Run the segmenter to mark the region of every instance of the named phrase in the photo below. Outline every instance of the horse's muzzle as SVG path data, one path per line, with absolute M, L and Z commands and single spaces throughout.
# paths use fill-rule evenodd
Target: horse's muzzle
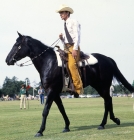
M 15 61 L 12 59 L 8 60 L 7 58 L 6 61 L 7 65 L 14 65 Z

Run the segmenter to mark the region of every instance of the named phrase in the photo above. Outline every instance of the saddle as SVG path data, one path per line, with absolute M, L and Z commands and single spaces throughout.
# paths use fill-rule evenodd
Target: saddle
M 63 81 L 63 85 L 64 87 L 68 85 L 65 84 L 65 78 L 67 78 L 68 76 L 69 80 L 68 89 L 67 91 L 73 94 L 74 92 L 75 94 L 75 89 L 73 83 L 73 82 L 68 66 L 67 61 L 68 63 L 68 59 L 67 55 L 68 56 L 66 52 L 63 50 L 59 48 L 61 47 L 57 46 L 56 47 L 58 48 L 57 52 L 58 50 L 62 63 L 62 69 Z M 90 58 L 90 56 L 81 51 L 80 52 L 80 60 L 82 64 L 83 73 L 81 73 L 80 67 L 77 65 L 78 70 L 82 80 L 83 79 L 84 79 L 84 86 L 86 86 L 86 75 L 85 60 L 86 60 Z M 83 74 L 83 77 L 82 76 Z
M 58 51 L 61 58 L 62 59 L 66 61 L 68 60 L 67 55 L 67 53 L 63 50 L 59 48 L 61 47 L 57 46 L 55 46 L 59 49 L 56 51 Z M 80 52 L 80 61 L 82 61 L 86 60 L 90 58 L 90 56 L 81 51 Z

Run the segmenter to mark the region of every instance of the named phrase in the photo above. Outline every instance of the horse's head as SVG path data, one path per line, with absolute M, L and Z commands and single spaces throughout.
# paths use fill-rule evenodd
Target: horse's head
M 19 36 L 16 40 L 16 42 L 13 46 L 6 59 L 7 66 L 8 65 L 14 65 L 14 63 L 29 55 L 30 50 L 28 46 L 29 37 L 21 35 L 19 32 L 17 32 Z

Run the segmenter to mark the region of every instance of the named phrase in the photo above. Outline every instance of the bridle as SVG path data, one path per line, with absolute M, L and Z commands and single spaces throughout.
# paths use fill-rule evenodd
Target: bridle
M 33 63 L 25 65 L 24 64 L 30 61 L 32 61 L 37 58 L 41 56 L 43 54 L 49 49 L 51 48 L 49 47 L 36 56 L 25 62 L 20 64 L 17 64 L 17 60 L 14 58 L 19 51 L 21 50 L 21 46 L 26 37 L 23 36 L 22 42 L 21 43 L 18 47 L 18 48 L 12 57 L 12 60 L 15 61 L 16 65 L 21 67 L 24 66 L 28 66 L 33 64 Z M 53 48 L 54 49 L 59 42 L 60 39 L 58 38 L 51 46 L 55 44 L 56 44 Z M 56 42 L 57 42 L 58 43 L 56 43 Z

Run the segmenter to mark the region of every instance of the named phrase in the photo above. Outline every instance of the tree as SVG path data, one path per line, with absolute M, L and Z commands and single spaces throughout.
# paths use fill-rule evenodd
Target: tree
M 15 83 L 18 79 L 17 77 L 13 76 L 11 80 L 13 80 L 11 81 Z
M 1 90 L 3 95 L 9 95 L 10 97 L 14 97 L 15 94 L 19 94 L 21 85 L 25 82 L 23 81 L 18 81 L 18 78 L 14 76 L 12 79 L 11 79 L 7 77 L 5 79 L 3 85 L 2 90 Z
M 2 97 L 2 89 L 0 89 L 0 97 Z
M 127 94 L 131 93 L 127 90 L 129 89 L 127 89 L 121 84 L 119 85 L 115 85 L 114 88 L 114 93 Z
M 97 92 L 93 87 L 89 86 L 85 88 L 84 89 L 84 94 L 97 94 Z

